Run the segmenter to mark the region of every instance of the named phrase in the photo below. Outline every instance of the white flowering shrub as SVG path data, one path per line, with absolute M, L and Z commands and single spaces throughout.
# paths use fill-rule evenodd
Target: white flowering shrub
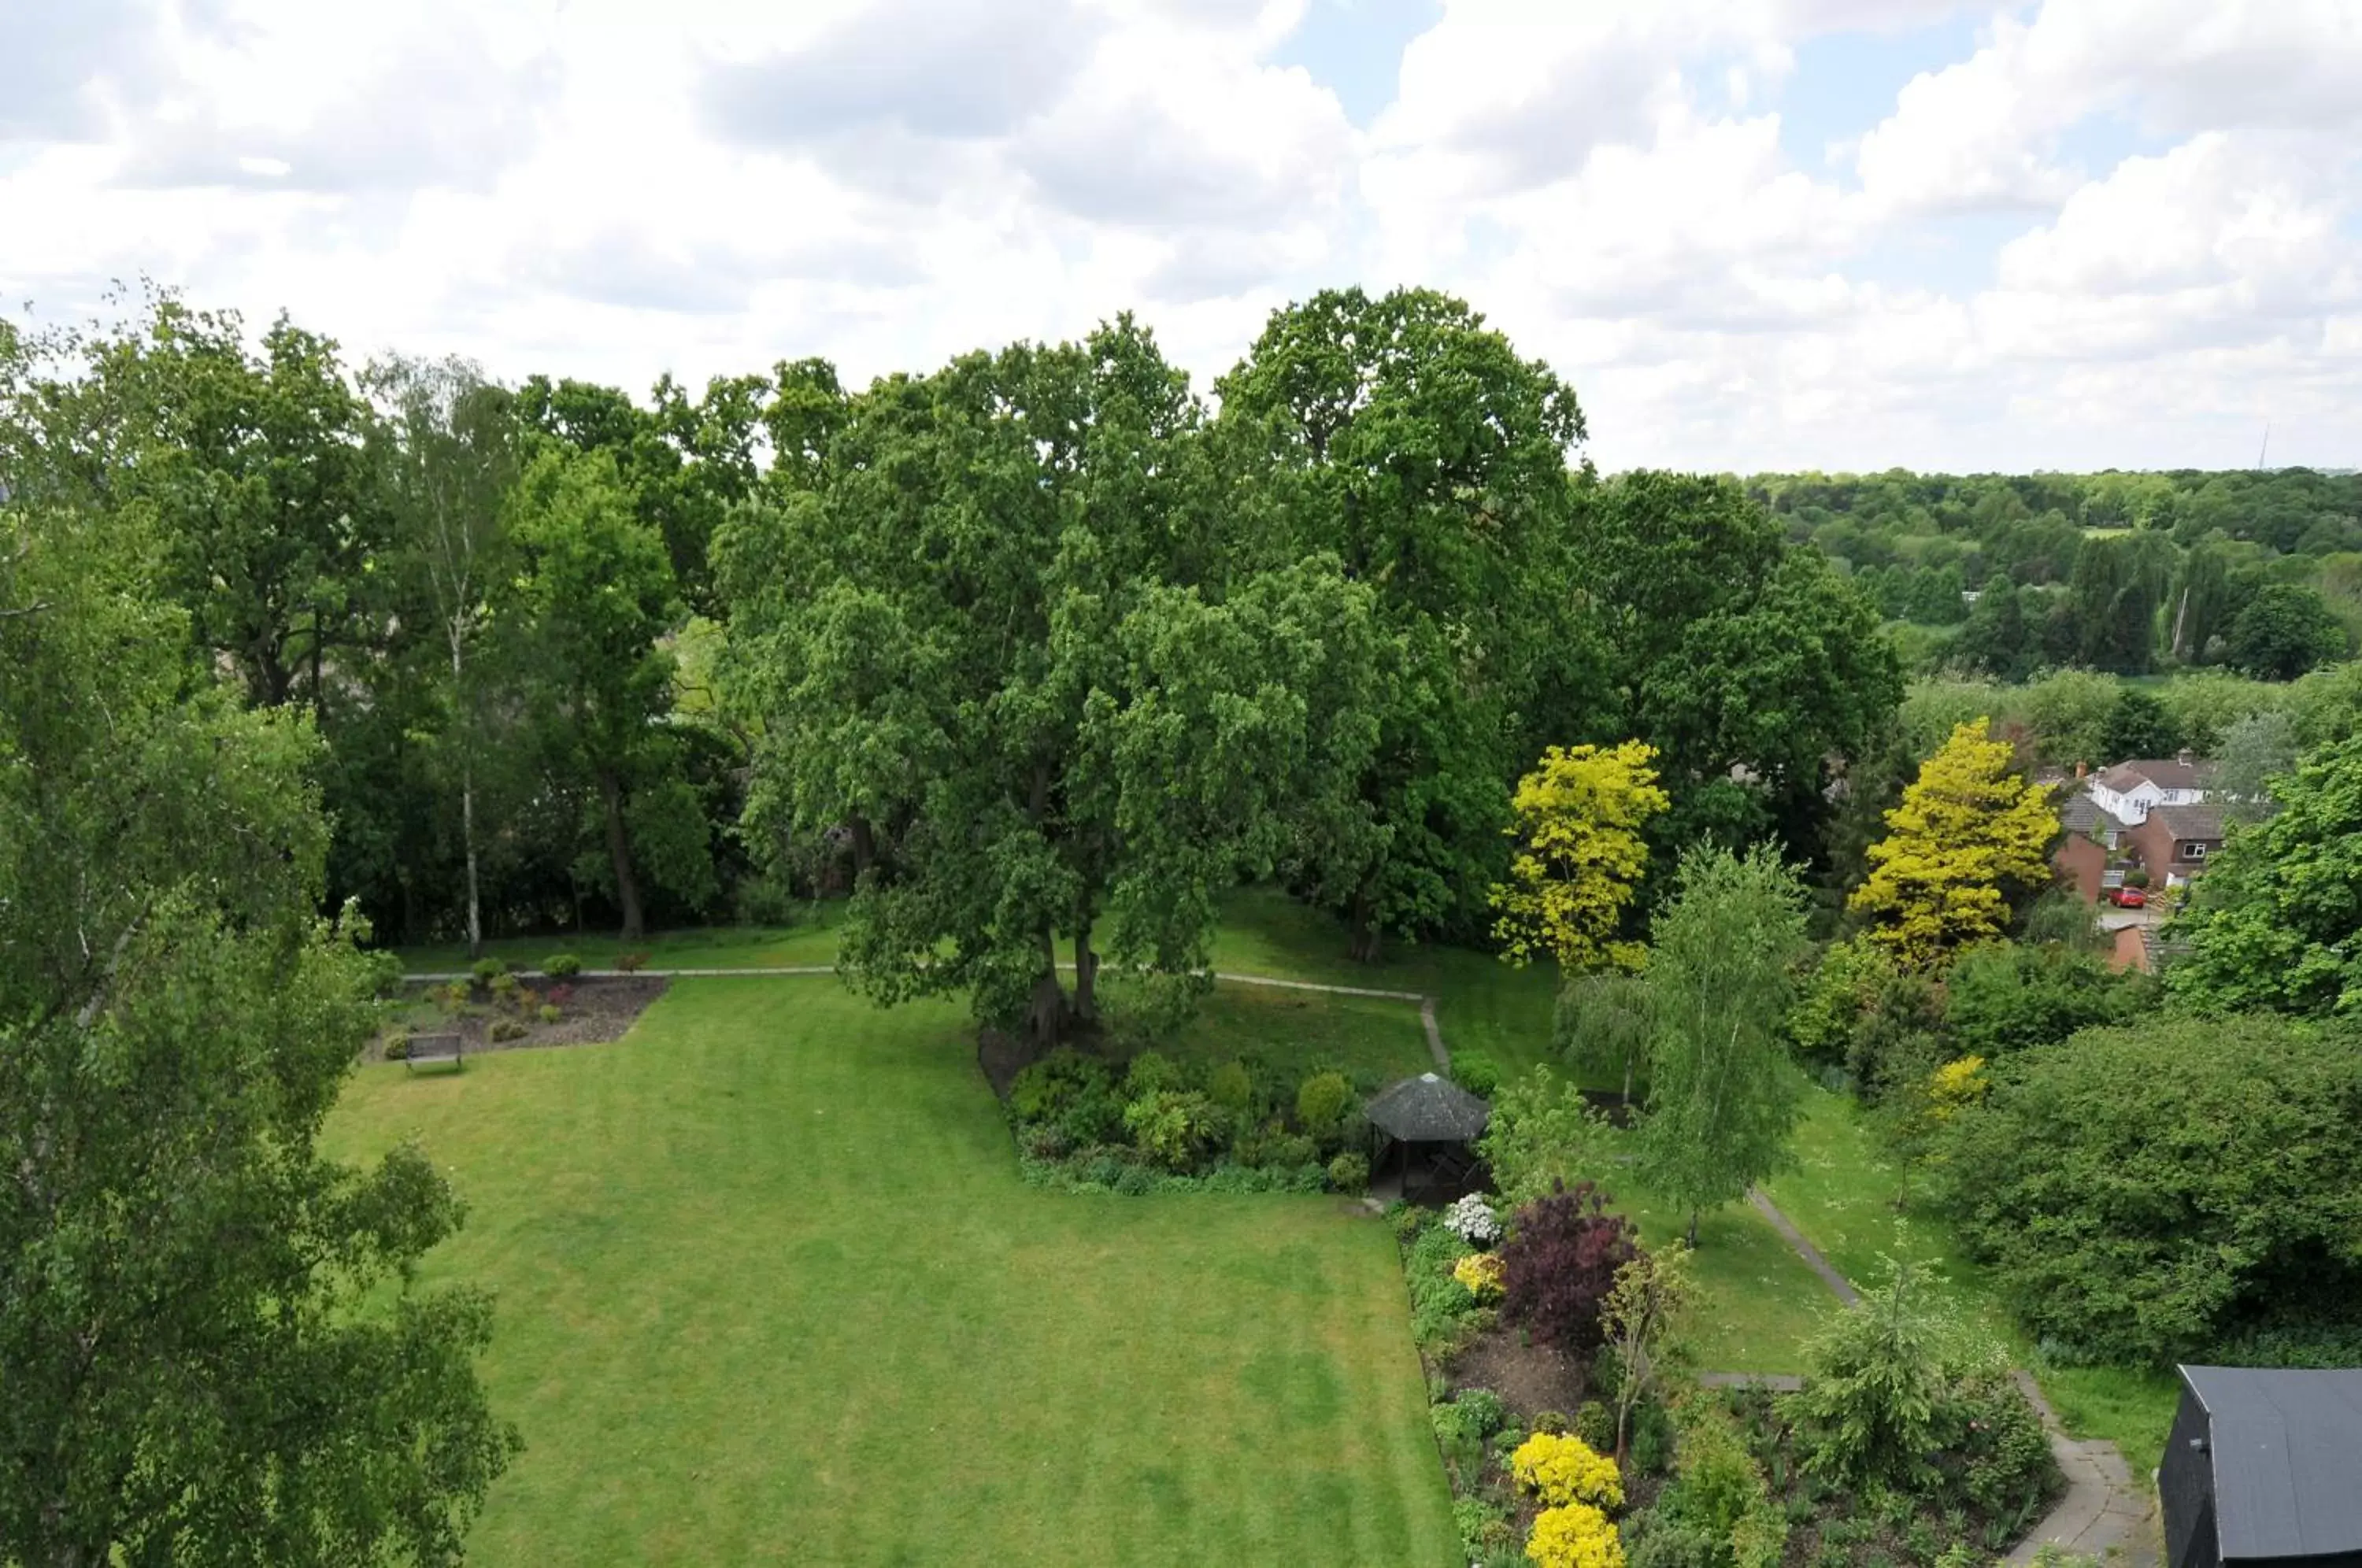
M 1471 1246 L 1488 1246 L 1499 1239 L 1501 1232 L 1499 1221 L 1494 1210 L 1481 1195 L 1471 1194 L 1456 1201 L 1445 1209 L 1440 1222 Z

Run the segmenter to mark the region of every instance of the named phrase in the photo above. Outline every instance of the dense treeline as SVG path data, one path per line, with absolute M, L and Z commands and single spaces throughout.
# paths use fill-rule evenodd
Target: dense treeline
M 2293 469 L 2264 471 L 1998 475 L 1757 475 L 1745 481 L 1748 493 L 1770 508 L 1795 540 L 1813 542 L 1871 596 L 1888 620 L 1906 624 L 1905 642 L 1915 664 L 2018 680 L 2039 668 L 2072 666 L 2129 674 L 2218 664 L 2281 680 L 2344 655 L 2362 625 L 2362 475 Z
M 1517 779 L 1547 745 L 1646 740 L 1672 797 L 1657 845 L 1779 835 L 1799 859 L 1820 856 L 1836 773 L 1886 734 L 1902 687 L 1874 609 L 1728 481 L 1647 472 L 1604 480 L 1578 458 L 1584 419 L 1573 392 L 1451 298 L 1343 291 L 1279 312 L 1209 407 L 1129 318 L 1073 345 L 1018 345 L 853 391 L 818 360 L 634 399 L 616 390 L 537 377 L 506 389 L 458 362 L 348 363 L 336 344 L 281 319 L 262 334 L 166 296 L 119 327 L 6 340 L 9 421 L 111 503 L 149 520 L 157 587 L 190 620 L 193 679 L 221 684 L 252 709 L 301 712 L 322 737 L 329 900 L 355 900 L 385 940 L 777 915 L 800 893 L 855 890 L 848 959 L 882 994 L 955 986 L 996 1015 L 1088 1015 L 1100 947 L 1125 967 L 1180 974 L 1202 959 L 1213 891 L 1244 875 L 1271 875 L 1346 917 L 1365 958 L 1390 938 L 1484 933 Z M 1061 939 L 1083 976 L 1074 997 L 1049 1008 Z M 28 468 L 9 504 L 43 502 Z
M 469 1286 L 420 1284 L 417 1264 L 465 1219 L 442 1171 L 412 1146 L 359 1169 L 332 1160 L 321 1132 L 355 1063 L 380 1025 L 386 964 L 349 907 L 323 918 L 331 856 L 366 852 L 371 751 L 433 711 L 404 681 L 412 661 L 388 656 L 392 554 L 359 404 L 313 339 L 282 329 L 258 359 L 194 320 L 185 345 L 94 344 L 88 380 L 29 381 L 20 341 L 0 337 L 0 1560 L 24 1563 L 458 1562 L 467 1527 L 518 1440 L 490 1410 L 474 1366 L 491 1332 L 491 1298 Z M 348 802 L 335 848 L 322 804 L 329 793 Z

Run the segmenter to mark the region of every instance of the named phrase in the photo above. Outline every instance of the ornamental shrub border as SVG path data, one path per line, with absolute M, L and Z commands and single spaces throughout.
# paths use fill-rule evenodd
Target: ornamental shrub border
M 1248 1167 L 1225 1163 L 1200 1173 L 1181 1174 L 1120 1158 L 1126 1151 L 1078 1154 L 1055 1161 L 1020 1154 L 1020 1175 L 1028 1186 L 1052 1191 L 1135 1196 L 1190 1192 L 1238 1194 L 1318 1194 L 1329 1190 L 1329 1174 L 1322 1165 Z M 1119 1172 L 1104 1170 L 1111 1160 Z
M 1002 1104 L 1018 1148 L 1021 1174 L 1029 1185 L 1059 1190 L 1138 1195 L 1181 1192 L 1361 1194 L 1368 1183 L 1368 1163 L 1359 1147 L 1362 1122 L 1353 1087 L 1340 1072 L 1317 1066 L 1298 1081 L 1243 1058 L 1207 1065 L 1180 1061 L 1151 1050 L 1120 1063 L 1066 1047 L 1027 1065 L 1010 1083 Z

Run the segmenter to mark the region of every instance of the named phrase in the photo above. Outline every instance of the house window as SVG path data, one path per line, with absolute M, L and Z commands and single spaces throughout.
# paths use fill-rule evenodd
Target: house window
M 2207 852 L 2207 845 L 2202 842 L 2187 842 L 2180 846 L 2181 858 L 2187 861 L 2199 861 L 2205 858 Z

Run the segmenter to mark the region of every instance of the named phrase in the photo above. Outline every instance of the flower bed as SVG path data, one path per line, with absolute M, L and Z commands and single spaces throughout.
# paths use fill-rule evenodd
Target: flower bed
M 1642 1253 L 1598 1194 L 1580 1189 L 1542 1199 L 1506 1218 L 1474 1198 L 1441 1213 L 1398 1206 L 1393 1212 L 1437 1436 L 1469 1560 L 1484 1568 L 1534 1562 L 1584 1568 L 1971 1568 L 2004 1550 L 2047 1512 L 2061 1483 L 2038 1419 L 2004 1372 L 1966 1339 L 1934 1335 L 1910 1375 L 1926 1392 L 1926 1419 L 1898 1442 L 1857 1443 L 1848 1435 L 1881 1426 L 1882 1335 L 1913 1296 L 1900 1284 L 1832 1322 L 1815 1346 L 1816 1375 L 1801 1395 L 1696 1389 L 1682 1372 L 1678 1326 L 1639 1348 L 1625 1331 L 1652 1280 L 1677 1301 L 1687 1287 L 1681 1253 Z M 1643 1375 L 1622 1401 L 1628 1363 Z

